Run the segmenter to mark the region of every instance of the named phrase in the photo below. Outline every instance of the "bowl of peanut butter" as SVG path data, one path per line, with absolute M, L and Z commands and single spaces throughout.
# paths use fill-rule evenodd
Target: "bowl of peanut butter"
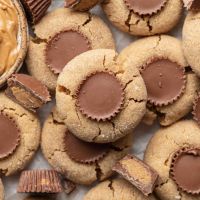
M 28 46 L 28 27 L 26 18 L 22 6 L 18 0 L 0 0 L 0 87 L 2 87 L 9 77 L 14 73 L 18 71 L 21 67 L 25 58 Z

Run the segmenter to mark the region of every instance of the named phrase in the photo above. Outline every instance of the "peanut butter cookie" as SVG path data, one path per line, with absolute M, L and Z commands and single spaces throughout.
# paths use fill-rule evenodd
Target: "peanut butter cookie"
M 63 69 L 68 62 L 76 56 L 86 51 L 93 49 L 103 48 L 114 49 L 115 47 L 114 41 L 111 33 L 109 29 L 103 21 L 98 17 L 89 13 L 78 13 L 66 8 L 59 8 L 54 11 L 47 14 L 35 27 L 35 38 L 31 39 L 27 57 L 26 62 L 29 73 L 46 85 L 50 90 L 54 91 L 56 86 L 56 82 L 59 74 Z

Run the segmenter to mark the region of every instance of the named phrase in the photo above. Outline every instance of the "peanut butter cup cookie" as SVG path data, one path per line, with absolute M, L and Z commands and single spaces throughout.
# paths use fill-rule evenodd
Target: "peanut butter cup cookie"
M 0 200 L 3 200 L 4 198 L 4 189 L 3 184 L 0 178 Z
M 78 55 L 84 52 L 92 49 L 105 48 L 111 49 L 115 48 L 114 41 L 111 33 L 108 27 L 104 23 L 101 19 L 94 15 L 87 13 L 82 13 L 74 12 L 69 9 L 65 8 L 60 8 L 46 15 L 35 27 L 35 33 L 36 37 L 31 39 L 27 57 L 26 61 L 28 69 L 31 75 L 32 75 L 39 80 L 44 84 L 51 90 L 55 90 L 58 75 L 69 61 Z
M 66 4 L 65 2 L 66 7 L 68 7 L 78 11 L 86 11 L 90 9 L 96 5 L 101 1 L 99 0 L 65 0 Z
M 102 6 L 106 14 L 111 22 L 118 28 L 123 31 L 133 35 L 143 36 L 152 35 L 169 32 L 173 28 L 175 27 L 181 17 L 183 6 L 182 0 L 106 0 L 102 2 Z
M 75 136 L 69 131 L 64 123 L 60 118 L 56 110 L 54 110 L 50 115 L 46 121 L 43 128 L 42 137 L 42 142 L 41 144 L 43 153 L 46 158 L 53 168 L 62 174 L 68 179 L 76 183 L 81 184 L 87 185 L 91 184 L 97 180 L 101 181 L 107 178 L 112 175 L 112 168 L 116 162 L 127 154 L 131 146 L 132 140 L 131 134 L 122 139 L 114 143 L 104 144 L 98 144 L 90 143 L 82 141 Z
M 144 121 L 150 124 L 158 117 L 161 125 L 166 126 L 171 124 L 182 118 L 192 110 L 194 100 L 197 92 L 199 88 L 199 81 L 197 77 L 187 66 L 188 66 L 183 54 L 181 46 L 181 42 L 175 38 L 165 35 L 159 36 L 154 36 L 147 38 L 141 39 L 135 42 L 121 52 L 117 60 L 117 61 L 130 70 L 135 70 L 135 68 L 139 69 L 146 85 L 147 89 L 148 97 L 147 112 Z
M 31 160 L 39 145 L 40 139 L 40 125 L 39 121 L 36 116 L 32 114 L 17 104 L 12 101 L 3 94 L 1 92 L 0 97 L 0 128 L 1 132 L 0 137 L 0 171 L 6 176 L 11 175 L 18 171 L 22 170 L 29 162 Z
M 148 197 L 144 196 L 143 194 L 127 181 L 123 179 L 113 179 L 115 180 L 106 181 L 101 183 L 95 187 L 93 188 L 85 195 L 84 200 L 108 200 L 112 199 L 113 200 L 155 200 L 157 199 L 153 196 L 152 195 Z
M 144 160 L 148 164 L 158 172 L 160 179 L 158 184 L 155 189 L 155 191 L 159 198 L 163 200 L 179 199 L 186 200 L 199 200 L 200 188 L 200 177 L 199 173 L 200 163 L 200 130 L 196 122 L 189 120 L 181 121 L 169 127 L 160 129 L 153 137 L 147 147 Z
M 71 61 L 64 69 L 60 75 L 57 84 L 56 97 L 57 107 L 58 111 L 63 119 L 69 130 L 80 139 L 90 142 L 103 143 L 112 142 L 132 132 L 141 120 L 146 110 L 146 99 L 147 97 L 145 85 L 141 76 L 137 68 L 127 68 L 117 62 L 116 60 L 118 56 L 114 50 L 98 49 L 100 50 L 92 50 L 82 54 Z
M 183 29 L 183 48 L 185 56 L 189 64 L 195 73 L 199 76 L 200 76 L 200 59 L 199 55 L 200 49 L 200 33 L 199 35 L 200 29 L 200 7 L 199 5 L 199 10 L 194 11 L 194 10 L 189 11 L 187 17 L 186 17 Z

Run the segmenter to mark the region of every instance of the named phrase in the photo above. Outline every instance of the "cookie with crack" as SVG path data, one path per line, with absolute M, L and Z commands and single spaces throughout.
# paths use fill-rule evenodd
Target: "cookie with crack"
M 155 200 L 157 199 L 153 196 L 152 195 L 148 197 L 145 196 L 137 189 L 131 184 L 127 181 L 123 179 L 118 178 L 118 179 L 111 180 L 105 181 L 99 184 L 93 188 L 85 195 L 84 200 L 94 200 L 92 199 L 99 200 L 103 200 L 101 199 L 107 200 L 111 200 L 109 199 L 116 200 Z
M 178 23 L 182 15 L 183 8 L 183 4 L 182 0 L 147 0 L 149 1 L 143 0 L 106 0 L 102 2 L 102 7 L 106 14 L 109 20 L 119 29 L 132 35 L 142 36 L 146 36 L 159 34 L 168 32 L 174 28 Z
M 132 144 L 132 137 L 133 136 L 129 135 L 122 139 L 114 143 L 106 144 L 98 144 L 90 143 L 82 141 L 76 137 L 70 132 L 68 131 L 66 126 L 58 115 L 57 111 L 55 109 L 50 115 L 46 121 L 43 128 L 42 135 L 42 140 L 41 145 L 43 154 L 48 161 L 52 167 L 62 174 L 68 179 L 76 183 L 85 185 L 89 185 L 98 180 L 100 181 L 105 179 L 112 175 L 112 168 L 116 162 L 127 154 Z
M 106 49 L 114 49 L 115 47 L 114 41 L 111 33 L 109 29 L 103 21 L 98 17 L 89 13 L 78 13 L 66 8 L 59 8 L 47 14 L 35 27 L 35 37 L 31 39 L 28 54 L 26 60 L 27 67 L 30 74 L 39 80 L 44 84 L 51 90 L 54 91 L 56 86 L 56 82 L 59 74 L 70 60 L 76 56 L 86 51 L 93 49 L 105 48 Z
M 2 182 L 0 178 L 0 200 L 3 200 L 4 198 L 4 187 Z
M 141 39 L 133 43 L 122 51 L 119 56 L 117 60 L 120 63 L 130 70 L 139 69 L 143 78 L 147 88 L 148 98 L 147 110 L 146 115 L 144 119 L 147 124 L 152 124 L 155 119 L 158 118 L 161 125 L 167 126 L 177 121 L 186 115 L 191 111 L 193 106 L 193 102 L 199 89 L 199 81 L 197 76 L 189 69 L 182 50 L 181 42 L 177 39 L 170 36 L 164 35 L 159 36 L 152 36 L 147 38 Z
M 162 128 L 156 132 L 150 141 L 146 150 L 144 158 L 144 161 L 157 171 L 160 177 L 159 182 L 157 187 L 156 185 L 155 191 L 158 197 L 163 200 L 179 199 L 186 200 L 199 200 L 200 184 L 199 170 L 200 160 L 200 144 L 200 130 L 196 122 L 189 120 L 184 120 L 176 123 L 168 127 Z
M 24 169 L 31 160 L 39 146 L 40 140 L 40 123 L 37 117 L 33 114 L 28 111 L 8 98 L 2 93 L 0 93 L 0 128 L 1 132 L 0 137 L 0 170 L 5 176 L 9 176 L 19 171 Z
M 79 138 L 88 142 L 103 143 L 113 142 L 131 133 L 141 120 L 146 110 L 146 101 L 147 97 L 146 88 L 142 78 L 137 68 L 130 70 L 119 64 L 116 60 L 118 56 L 114 50 L 99 49 L 86 52 L 78 56 L 69 63 L 68 64 L 60 75 L 57 82 L 56 97 L 57 109 L 64 121 L 70 131 Z
M 189 11 L 184 23 L 182 35 L 183 35 L 182 41 L 183 46 L 183 50 L 186 58 L 189 64 L 195 73 L 200 77 L 200 60 L 199 56 L 200 48 L 200 33 L 199 35 L 200 29 L 200 9 L 199 11 L 195 11 L 191 10 L 192 11 Z
M 73 10 L 80 11 L 87 11 L 94 7 L 96 5 L 101 1 L 99 0 L 65 0 L 65 6 L 69 8 L 72 8 Z

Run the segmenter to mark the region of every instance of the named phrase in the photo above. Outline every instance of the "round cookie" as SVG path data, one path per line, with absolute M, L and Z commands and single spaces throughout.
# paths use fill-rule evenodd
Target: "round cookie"
M 141 120 L 146 110 L 146 97 L 147 99 L 146 89 L 142 78 L 136 68 L 132 70 L 127 69 L 116 61 L 118 54 L 113 50 L 100 49 L 86 52 L 78 56 L 69 63 L 68 64 L 60 75 L 57 82 L 56 97 L 57 109 L 63 119 L 69 130 L 79 138 L 88 142 L 105 143 L 112 142 L 117 140 L 132 132 Z
M 25 168 L 26 166 L 31 160 L 39 146 L 40 140 L 40 123 L 36 116 L 17 104 L 12 101 L 8 98 L 2 93 L 0 93 L 0 127 L 1 131 L 0 139 L 1 143 L 0 148 L 0 170 L 5 176 L 9 176 Z
M 103 21 L 98 17 L 89 13 L 85 13 L 73 12 L 72 10 L 65 8 L 59 8 L 54 11 L 49 13 L 35 26 L 35 30 L 34 32 L 36 36 L 30 42 L 26 62 L 29 73 L 40 81 L 47 86 L 50 90 L 54 91 L 56 86 L 56 82 L 59 74 L 62 70 L 65 65 L 74 57 L 88 50 L 93 49 L 106 48 L 110 49 L 114 49 L 115 47 L 114 41 L 111 33 L 109 29 Z
M 101 1 L 99 0 L 66 0 L 66 4 L 65 2 L 66 7 L 69 7 L 77 11 L 87 11 L 94 7 L 96 5 Z
M 181 42 L 175 38 L 165 35 L 159 36 L 154 36 L 138 40 L 123 50 L 120 54 L 117 60 L 119 63 L 123 65 L 130 70 L 135 70 L 135 68 L 140 70 L 146 84 L 149 102 L 147 105 L 147 111 L 146 115 L 144 119 L 147 124 L 152 124 L 155 119 L 158 118 L 161 125 L 166 126 L 171 124 L 177 121 L 186 115 L 192 110 L 193 102 L 199 89 L 199 82 L 198 77 L 187 68 L 187 63 L 184 57 L 183 52 L 181 46 Z M 158 59 L 158 61 L 162 61 L 165 63 L 156 63 Z
M 105 0 L 102 4 L 103 9 L 111 22 L 118 28 L 123 31 L 133 35 L 143 36 L 159 34 L 168 32 L 177 25 L 182 14 L 183 6 L 182 0 L 154 0 L 150 1 L 142 0 Z
M 156 198 L 152 196 L 147 197 L 143 195 L 143 194 L 127 181 L 123 179 L 118 179 L 120 178 L 112 180 L 105 181 L 101 183 L 93 188 L 85 195 L 84 200 L 94 200 L 92 199 L 99 200 L 103 200 L 101 199 L 108 200 L 112 199 L 115 200 L 156 200 Z
M 189 64 L 195 73 L 199 76 L 200 76 L 200 60 L 199 56 L 200 48 L 200 33 L 199 35 L 200 29 L 200 11 L 198 12 L 193 11 L 189 11 L 184 23 L 182 37 L 183 50 L 186 58 Z
M 170 170 L 172 169 L 173 159 L 178 157 L 174 156 L 176 152 L 183 148 L 199 148 L 200 140 L 200 130 L 198 126 L 194 121 L 190 120 L 185 120 L 176 123 L 169 127 L 161 129 L 155 133 L 147 147 L 144 158 L 144 161 L 152 167 L 157 171 L 160 177 L 160 182 L 155 189 L 155 191 L 159 198 L 163 200 L 179 199 L 186 200 L 199 200 L 199 195 L 192 195 L 182 191 L 176 184 L 172 177 Z M 184 181 L 184 174 L 188 174 L 188 171 L 184 171 L 184 167 L 188 165 L 183 165 L 183 169 L 179 171 L 182 173 L 182 178 Z M 190 159 L 190 165 L 192 171 L 192 164 Z M 190 177 L 187 181 L 191 180 Z M 191 177 L 195 177 L 189 175 Z M 195 157 L 198 158 L 200 157 Z
M 0 178 L 0 200 L 3 200 L 4 198 L 4 189 L 3 184 Z
M 45 122 L 42 133 L 42 141 L 41 143 L 42 151 L 45 157 L 54 169 L 55 169 L 60 173 L 64 175 L 68 179 L 76 183 L 80 184 L 87 185 L 91 184 L 97 180 L 101 181 L 107 178 L 113 174 L 112 170 L 111 170 L 115 163 L 127 154 L 132 144 L 132 137 L 133 136 L 129 135 L 122 139 L 112 144 L 92 144 L 81 141 L 70 133 L 65 125 L 58 115 L 57 111 L 53 111 Z

